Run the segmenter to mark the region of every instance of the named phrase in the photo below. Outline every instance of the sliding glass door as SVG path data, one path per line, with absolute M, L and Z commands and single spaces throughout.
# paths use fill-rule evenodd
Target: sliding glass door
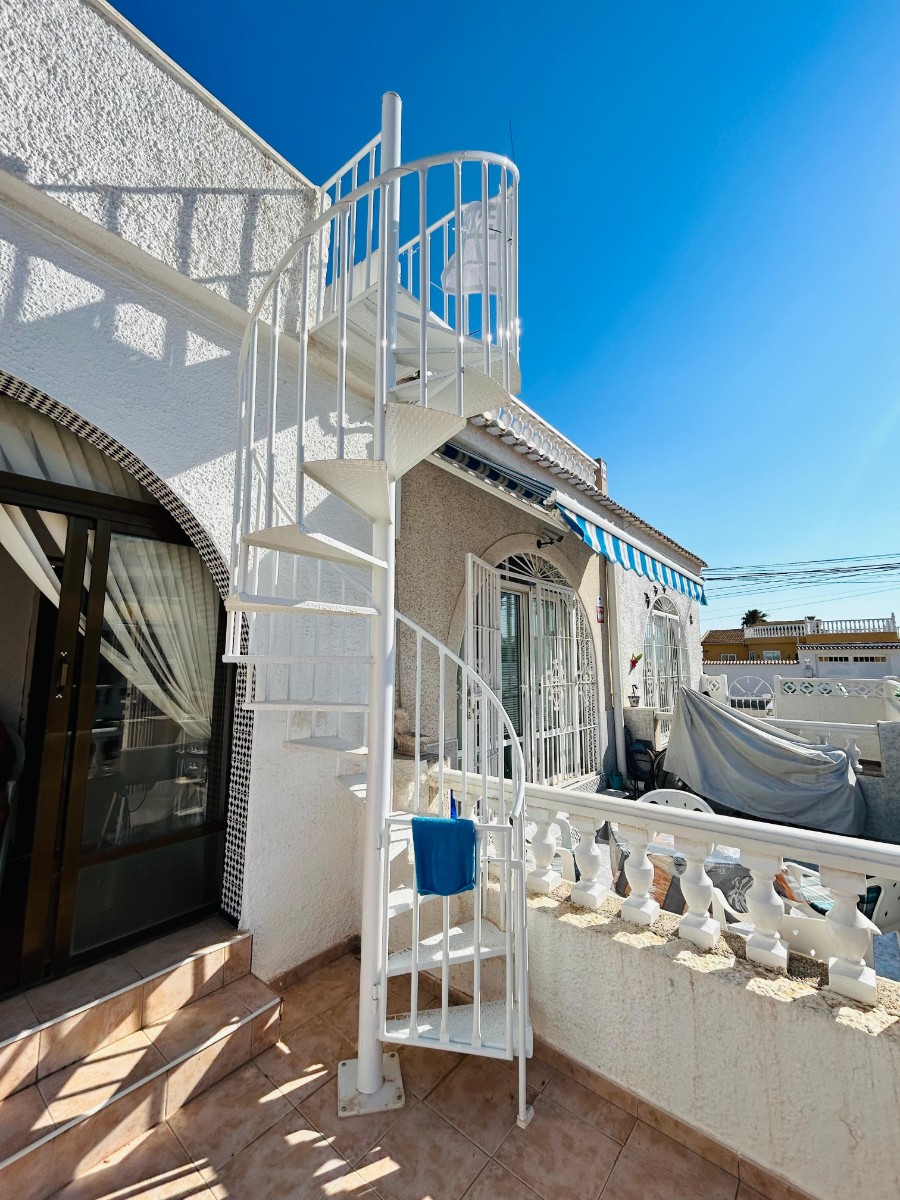
M 0 988 L 60 972 L 158 928 L 217 907 L 223 858 L 227 755 L 223 716 L 228 710 L 230 680 L 220 662 L 221 602 L 208 570 L 171 521 L 148 504 L 120 501 L 105 509 L 104 498 L 56 487 L 41 507 L 21 503 L 37 482 L 0 480 L 0 566 L 33 614 L 12 613 L 12 622 L 27 638 L 18 664 L 3 664 L 20 695 L 25 767 L 14 788 L 14 810 L 4 829 L 5 862 L 0 879 L 0 915 L 6 923 L 5 951 L 19 938 L 20 962 L 7 966 Z

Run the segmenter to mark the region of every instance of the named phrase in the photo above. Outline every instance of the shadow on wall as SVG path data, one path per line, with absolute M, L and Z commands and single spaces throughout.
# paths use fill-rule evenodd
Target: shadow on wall
M 210 288 L 238 307 L 249 311 L 281 253 L 309 220 L 317 215 L 317 200 L 311 188 L 151 187 L 64 183 L 33 183 L 29 178 L 28 166 L 19 156 L 0 156 L 0 169 L 89 218 L 95 224 L 153 255 L 187 277 Z M 266 233 L 270 235 L 275 224 L 286 231 L 263 251 L 260 228 L 262 215 L 269 216 Z M 231 269 L 224 270 L 226 259 Z

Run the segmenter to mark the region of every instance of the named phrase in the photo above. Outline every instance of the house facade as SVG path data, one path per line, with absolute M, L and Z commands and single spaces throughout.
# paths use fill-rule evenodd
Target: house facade
M 900 671 L 900 638 L 894 613 L 887 617 L 827 620 L 809 616 L 799 620 L 768 620 L 749 627 L 733 629 L 711 629 L 702 634 L 703 662 L 727 664 L 776 664 L 797 665 L 811 676 L 845 676 L 877 678 Z
M 254 933 L 254 970 L 268 980 L 358 934 L 362 807 L 341 781 L 340 755 L 302 742 L 359 739 L 366 670 L 343 664 L 339 680 L 323 660 L 339 644 L 344 661 L 366 659 L 364 637 L 323 620 L 256 620 L 251 638 L 284 638 L 280 663 L 248 662 L 225 611 L 231 580 L 240 350 L 251 312 L 271 271 L 303 227 L 350 188 L 349 174 L 319 187 L 282 159 L 106 5 L 92 0 L 4 8 L 2 44 L 16 66 L 3 76 L 4 159 L 0 173 L 2 296 L 0 386 L 3 587 L 12 637 L 5 644 L 0 715 L 26 752 L 15 822 L 7 823 L 3 888 L 6 988 L 59 973 L 198 914 L 218 909 Z M 609 498 L 603 467 L 515 398 L 519 380 L 510 378 L 501 404 L 476 409 L 401 475 L 396 526 L 396 609 L 488 676 L 511 715 L 529 780 L 596 789 L 621 763 L 624 697 L 636 685 L 644 705 L 666 708 L 678 683 L 699 678 L 699 558 Z M 364 458 L 372 384 L 350 360 L 343 385 L 345 433 L 336 431 L 335 379 L 322 341 L 308 359 L 304 433 L 309 458 L 341 441 Z M 304 515 L 320 533 L 372 550 L 365 520 L 309 478 Z M 425 681 L 418 737 L 421 746 L 463 756 L 468 716 L 438 703 L 437 680 Z M 415 647 L 400 637 L 397 653 L 395 736 L 408 749 L 416 708 Z M 297 315 L 285 300 L 281 362 L 287 388 L 297 388 Z M 305 583 L 351 602 L 360 572 L 330 575 L 330 564 Z M 279 426 L 272 462 L 296 459 L 297 418 Z M 326 307 L 338 252 L 332 242 L 316 265 Z M 334 685 L 336 698 L 311 710 L 306 692 Z M 354 161 L 354 181 L 377 154 L 373 145 Z

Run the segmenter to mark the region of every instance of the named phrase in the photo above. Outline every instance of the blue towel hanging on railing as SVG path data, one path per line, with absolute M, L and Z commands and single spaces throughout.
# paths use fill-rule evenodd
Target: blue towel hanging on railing
M 413 817 L 411 821 L 414 851 L 417 888 L 420 895 L 452 896 L 475 888 L 476 834 L 474 822 L 465 819 L 428 817 Z

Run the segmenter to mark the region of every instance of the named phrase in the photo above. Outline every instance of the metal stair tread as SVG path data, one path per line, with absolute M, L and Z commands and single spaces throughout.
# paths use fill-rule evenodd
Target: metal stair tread
M 226 612 L 266 612 L 292 614 L 303 616 L 310 615 L 366 617 L 377 615 L 377 608 L 365 605 L 348 605 L 322 601 L 311 600 L 297 601 L 287 597 L 256 596 L 245 593 L 228 595 L 225 602 Z
M 241 540 L 245 544 L 306 557 L 356 566 L 384 569 L 387 564 L 381 559 L 321 533 L 305 531 L 296 525 L 286 524 L 262 529 L 243 536 Z
M 388 520 L 390 516 L 389 491 L 389 482 L 386 464 L 379 460 L 341 458 L 304 462 L 303 473 L 371 520 Z
M 414 902 L 412 885 L 403 885 L 390 891 L 388 896 L 387 915 L 389 920 L 404 913 L 412 911 Z M 431 895 L 418 895 L 420 905 L 436 900 L 442 897 Z
M 449 1041 L 440 1040 L 442 1008 L 432 1008 L 418 1011 L 416 1033 L 410 1034 L 410 1013 L 386 1019 L 384 1030 L 384 1041 L 413 1044 L 483 1056 L 507 1058 L 506 1045 L 506 1000 L 481 1002 L 481 1046 L 471 1046 L 471 1040 L 474 1004 L 449 1005 L 447 1015 Z M 518 1054 L 518 1014 L 514 1005 L 512 1011 L 512 1055 Z M 532 1053 L 532 1030 L 529 1022 L 526 1026 L 526 1057 Z
M 450 927 L 448 938 L 449 964 L 456 965 L 474 961 L 475 932 L 474 920 Z M 506 955 L 506 934 L 495 925 L 483 917 L 481 923 L 481 958 L 486 959 Z M 441 966 L 443 960 L 442 947 L 442 931 L 419 941 L 418 966 L 421 971 Z M 412 972 L 412 947 L 392 952 L 388 957 L 387 976 L 397 976 Z
M 386 406 L 385 416 L 386 448 L 385 452 L 388 472 L 392 479 L 398 479 L 404 474 L 465 428 L 466 419 L 437 408 L 425 408 L 415 404 L 391 403 Z
M 364 801 L 366 799 L 367 775 L 365 772 L 339 774 L 337 778 L 340 783 L 357 798 Z
M 351 739 L 330 735 L 318 735 L 294 739 L 286 739 L 283 743 L 283 749 L 302 751 L 324 752 L 350 755 L 354 754 L 361 755 L 369 753 L 367 746 Z
M 304 655 L 260 654 L 250 652 L 242 655 L 228 654 L 222 656 L 222 661 L 245 664 L 266 665 L 339 665 L 356 666 L 371 665 L 374 660 L 371 655 Z

